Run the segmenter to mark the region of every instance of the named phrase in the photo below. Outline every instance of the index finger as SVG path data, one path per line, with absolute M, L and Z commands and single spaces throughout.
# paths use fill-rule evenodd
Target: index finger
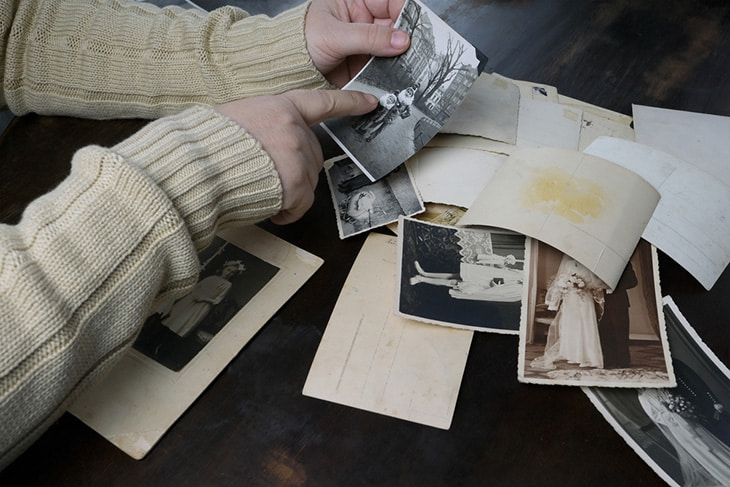
M 361 115 L 372 111 L 378 104 L 377 98 L 373 95 L 351 90 L 295 90 L 284 94 L 296 108 L 308 126 L 314 126 L 328 119 L 351 115 Z

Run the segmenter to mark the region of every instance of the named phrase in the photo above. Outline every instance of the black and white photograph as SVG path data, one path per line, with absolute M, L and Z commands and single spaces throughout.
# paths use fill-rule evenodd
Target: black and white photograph
M 373 58 L 344 88 L 373 94 L 380 100 L 376 110 L 362 116 L 342 117 L 326 121 L 322 125 L 344 151 L 355 161 L 370 180 L 375 181 L 388 174 L 420 149 L 439 131 L 463 100 L 478 75 L 479 63 L 476 49 L 418 0 L 407 0 L 395 26 L 410 34 L 411 46 L 404 54 L 390 58 Z
M 533 240 L 529 285 L 524 298 L 520 338 L 519 379 L 524 382 L 570 385 L 594 385 L 632 387 L 666 387 L 674 384 L 659 291 L 656 248 L 642 239 L 634 252 L 616 286 L 612 289 L 584 266 L 573 258 L 544 243 Z
M 681 313 L 671 297 L 665 297 L 663 308 L 677 381 L 676 388 L 654 388 L 624 389 L 588 388 L 582 389 L 606 419 L 626 441 L 670 486 L 730 486 L 730 371 L 703 342 Z
M 325 169 L 335 209 L 339 234 L 341 239 L 398 221 L 399 216 L 411 216 L 425 211 L 424 204 L 406 166 L 400 166 L 385 177 L 375 182 L 369 180 L 349 157 L 343 156 L 327 161 Z
M 403 217 L 399 222 L 399 255 L 396 308 L 396 314 L 420 321 L 459 328 L 508 334 L 517 334 L 519 329 L 521 300 L 523 291 L 527 237 L 509 231 L 496 229 L 452 227 L 425 222 Z
M 134 344 L 135 349 L 173 371 L 181 371 L 251 298 L 277 274 L 278 268 L 216 236 L 213 243 L 199 254 L 202 269 L 197 283 L 191 292 L 176 301 L 165 304 L 148 318 Z

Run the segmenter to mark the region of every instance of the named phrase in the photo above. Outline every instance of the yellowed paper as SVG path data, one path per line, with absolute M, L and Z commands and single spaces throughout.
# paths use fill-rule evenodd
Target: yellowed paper
M 516 145 L 521 148 L 540 147 L 556 147 L 578 150 L 582 119 L 582 111 L 572 107 L 531 99 L 522 98 L 520 102 L 518 128 Z
M 554 148 L 519 150 L 505 161 L 460 221 L 460 225 L 474 225 L 491 226 L 509 229 L 545 242 L 571 256 L 601 278 L 610 288 L 614 287 L 633 252 L 659 200 L 659 193 L 641 177 L 604 159 L 574 151 Z
M 473 332 L 425 324 L 397 317 L 393 314 L 397 255 L 397 238 L 373 233 L 367 239 L 350 272 L 321 341 L 303 390 L 305 395 L 447 430 L 451 422 Z
M 728 162 L 730 155 L 730 117 L 634 105 L 632 108 L 635 121 L 636 141 L 655 148 L 674 156 L 716 177 L 730 187 L 730 166 Z
M 600 137 L 586 149 L 586 153 L 607 159 L 638 174 L 655 187 L 662 196 L 652 217 L 643 233 L 643 237 L 671 257 L 689 272 L 709 291 L 730 262 L 730 188 L 717 178 L 680 159 L 645 145 L 609 137 Z
M 515 144 L 517 135 L 517 128 L 520 94 L 519 88 L 512 82 L 496 75 L 483 73 L 472 86 L 461 104 L 441 129 L 440 133 L 450 133 L 477 136 L 511 144 Z
M 419 191 L 423 201 L 465 207 L 469 207 L 483 188 L 493 176 L 496 170 L 506 158 L 506 156 L 485 151 L 462 148 L 424 148 L 407 161 L 406 165 Z

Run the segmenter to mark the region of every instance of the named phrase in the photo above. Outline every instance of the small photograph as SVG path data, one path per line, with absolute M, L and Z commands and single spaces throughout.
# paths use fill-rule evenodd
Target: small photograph
M 198 282 L 191 292 L 176 301 L 165 304 L 147 319 L 133 347 L 140 352 L 171 370 L 180 371 L 198 354 L 247 302 L 261 290 L 278 272 L 278 268 L 216 236 L 213 243 L 199 255 L 202 268 Z
M 398 221 L 399 216 L 412 216 L 425 210 L 424 204 L 405 166 L 400 166 L 384 178 L 372 183 L 349 157 L 343 156 L 329 161 L 324 165 L 336 213 L 339 233 L 341 239 Z
M 544 243 L 532 240 L 528 289 L 523 300 L 523 311 L 520 329 L 520 355 L 518 375 L 520 381 L 545 384 L 580 385 L 623 387 L 665 387 L 674 385 L 674 376 L 672 371 L 660 298 L 656 249 L 646 241 L 641 240 L 613 291 L 584 266 L 569 256 Z
M 473 330 L 517 335 L 519 329 L 521 300 L 523 294 L 527 238 L 523 235 L 499 229 L 453 227 L 425 222 L 410 218 L 402 218 L 399 222 L 399 255 L 396 306 L 395 314 L 424 322 Z
M 677 382 L 677 388 L 649 388 L 629 389 L 583 388 L 588 397 L 605 418 L 637 453 L 664 481 L 673 486 L 730 486 L 730 371 L 703 342 L 681 313 L 670 297 L 664 297 L 664 312 Z
M 344 117 L 328 120 L 322 126 L 373 182 L 385 176 L 419 150 L 439 131 L 463 100 L 478 75 L 480 65 L 476 49 L 460 36 L 424 5 L 416 0 L 408 0 L 395 25 L 410 34 L 411 46 L 404 54 L 391 58 L 373 58 L 345 88 L 373 94 L 380 99 L 379 107 L 364 116 Z

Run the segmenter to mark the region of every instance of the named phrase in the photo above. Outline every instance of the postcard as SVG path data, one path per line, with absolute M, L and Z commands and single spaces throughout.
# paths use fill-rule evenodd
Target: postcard
M 482 73 L 474 83 L 461 104 L 452 116 L 441 129 L 439 133 L 450 133 L 482 137 L 515 145 L 517 138 L 517 130 L 520 96 L 520 90 L 514 83 L 502 77 L 492 74 Z
M 341 239 L 367 231 L 397 221 L 400 215 L 411 216 L 424 211 L 424 204 L 409 173 L 408 168 L 404 166 L 397 168 L 384 178 L 372 183 L 348 156 L 341 156 L 327 161 L 324 166 L 335 210 L 339 234 Z
M 523 299 L 520 332 L 518 378 L 521 382 L 556 385 L 575 385 L 615 387 L 669 387 L 675 384 L 662 310 L 656 247 L 643 240 L 638 245 L 615 288 L 611 290 L 594 274 L 571 257 L 543 243 L 533 240 L 530 258 L 529 279 Z
M 478 150 L 489 152 L 500 155 L 511 155 L 516 149 L 515 145 L 480 137 L 452 134 L 439 133 L 430 140 L 424 148 L 458 148 Z
M 578 150 L 583 151 L 600 136 L 608 136 L 630 141 L 635 141 L 635 135 L 632 127 L 620 121 L 616 121 L 588 110 L 583 110 L 581 126 L 579 137 Z
M 143 458 L 173 424 L 270 318 L 311 276 L 322 265 L 322 260 L 254 226 L 223 230 L 213 244 L 200 253 L 202 269 L 199 281 L 191 293 L 160 309 L 147 320 L 135 344 L 103 380 L 86 390 L 69 408 L 70 412 L 135 459 Z
M 513 83 L 519 88 L 521 100 L 528 99 L 558 103 L 559 97 L 557 88 L 553 86 L 529 81 L 511 79 L 495 73 L 495 75 L 500 77 Z
M 434 224 L 401 217 L 398 231 L 399 245 L 396 314 L 403 317 L 434 324 L 474 330 L 516 335 L 519 329 L 521 301 L 525 276 L 527 238 L 523 235 L 499 229 L 473 229 Z
M 395 237 L 371 232 L 357 257 L 336 304 L 316 353 L 303 390 L 304 395 L 442 429 L 450 427 L 473 334 L 471 331 L 429 325 L 401 318 L 393 314 L 397 241 Z
M 617 112 L 564 95 L 558 93 L 558 103 L 562 105 L 572 106 L 590 114 L 599 116 L 599 117 L 628 127 L 631 126 L 633 119 L 631 116 Z M 611 135 L 609 134 L 601 134 L 604 135 Z
M 395 25 L 411 35 L 411 46 L 404 54 L 391 58 L 373 58 L 344 88 L 370 93 L 378 97 L 381 104 L 373 111 L 363 116 L 343 117 L 327 120 L 321 126 L 373 182 L 382 178 L 423 147 L 441 128 L 461 103 L 479 74 L 480 64 L 476 49 L 418 0 L 407 0 Z
M 602 279 L 611 289 L 616 284 L 639 240 L 659 200 L 659 193 L 647 182 L 638 175 L 604 159 L 574 151 L 555 148 L 521 149 L 507 158 L 461 220 L 460 225 L 478 225 L 503 228 L 524 234 L 546 243 L 573 257 Z
M 730 150 L 730 117 L 650 107 L 638 105 L 632 105 L 637 142 L 653 147 L 683 160 L 712 175 L 730 187 L 730 166 L 727 161 Z
M 657 189 L 661 198 L 643 233 L 643 237 L 663 251 L 694 276 L 709 291 L 730 262 L 730 188 L 717 178 L 682 160 L 646 145 L 608 137 L 600 137 L 585 152 L 609 160 L 638 174 Z
M 677 388 L 630 389 L 582 388 L 593 404 L 636 453 L 668 484 L 674 487 L 696 485 L 719 486 L 730 485 L 730 371 L 705 344 L 684 317 L 668 295 L 662 302 L 677 380 Z
M 520 102 L 516 146 L 521 147 L 556 147 L 577 150 L 579 143 L 582 119 L 582 111 L 575 108 L 533 99 L 522 98 Z
M 474 201 L 506 158 L 506 156 L 485 151 L 465 148 L 432 148 L 426 147 L 409 159 L 406 164 L 424 201 L 464 207 L 468 208 Z

